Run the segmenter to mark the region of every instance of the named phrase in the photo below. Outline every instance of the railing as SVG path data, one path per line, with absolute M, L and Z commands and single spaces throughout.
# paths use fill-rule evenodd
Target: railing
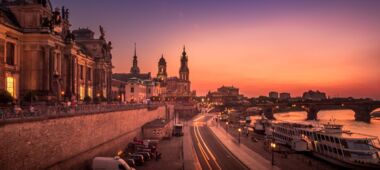
M 130 110 L 143 109 L 147 109 L 152 110 L 164 105 L 165 104 L 159 103 L 153 104 L 91 104 L 71 106 L 61 106 L 63 105 L 55 106 L 39 106 L 27 107 L 23 109 L 19 108 L 0 108 L 0 122 L 2 121 L 23 120 L 35 118 L 46 118 L 59 117 L 79 115 L 88 114 L 93 114 L 110 112 Z

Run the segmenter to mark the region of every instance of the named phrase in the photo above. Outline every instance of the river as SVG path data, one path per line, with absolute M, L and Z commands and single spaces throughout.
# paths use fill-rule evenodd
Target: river
M 375 136 L 380 137 L 380 118 L 373 118 L 370 123 L 361 122 L 357 121 L 354 120 L 354 112 L 351 110 L 327 110 L 323 111 L 318 112 L 318 121 L 306 121 L 309 122 L 317 122 L 322 124 L 325 123 L 329 122 L 331 120 L 335 120 L 335 123 L 338 124 L 344 125 L 343 129 L 352 131 L 353 132 L 357 133 L 361 133 Z M 275 120 L 286 121 L 305 121 L 307 117 L 307 113 L 305 112 L 299 111 L 301 112 L 295 112 L 277 113 L 273 116 L 277 119 Z M 259 118 L 259 116 L 252 116 L 251 118 L 254 122 L 254 120 Z M 379 111 L 380 109 L 376 110 Z

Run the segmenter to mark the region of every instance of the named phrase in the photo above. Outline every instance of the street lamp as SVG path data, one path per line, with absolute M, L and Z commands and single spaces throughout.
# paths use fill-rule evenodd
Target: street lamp
M 240 145 L 240 138 L 242 129 L 240 128 L 238 128 L 238 142 Z
M 226 125 L 226 132 L 228 132 L 228 124 L 229 124 L 227 120 Z
M 276 143 L 272 142 L 271 142 L 270 146 L 272 151 L 272 165 L 274 165 L 274 150 L 276 147 Z

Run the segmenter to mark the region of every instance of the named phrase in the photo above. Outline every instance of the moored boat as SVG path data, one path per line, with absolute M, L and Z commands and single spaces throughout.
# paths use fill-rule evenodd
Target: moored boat
M 313 124 L 303 123 L 277 122 L 272 124 L 273 130 L 273 137 L 275 142 L 286 145 L 297 151 L 311 151 L 313 155 L 338 165 L 349 168 L 380 168 L 380 151 L 379 153 L 380 143 L 378 137 L 364 134 L 355 133 L 345 130 L 343 130 L 342 125 L 332 124 L 317 125 Z

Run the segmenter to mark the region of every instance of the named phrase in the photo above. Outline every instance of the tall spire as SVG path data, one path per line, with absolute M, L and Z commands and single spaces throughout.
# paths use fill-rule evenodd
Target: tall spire
M 188 62 L 188 58 L 186 52 L 185 46 L 184 45 L 182 54 L 181 59 L 181 64 L 179 73 L 181 81 L 182 80 L 189 81 L 189 73 Z
M 131 68 L 131 71 L 130 72 L 135 75 L 140 74 L 140 70 L 138 66 L 138 63 L 136 51 L 136 43 L 134 43 L 135 47 L 134 45 L 134 53 L 133 60 L 133 64 Z
M 183 49 L 182 55 L 185 56 L 186 56 L 186 51 L 185 46 L 184 44 Z
M 136 43 L 134 43 L 134 56 L 137 56 L 136 51 Z

